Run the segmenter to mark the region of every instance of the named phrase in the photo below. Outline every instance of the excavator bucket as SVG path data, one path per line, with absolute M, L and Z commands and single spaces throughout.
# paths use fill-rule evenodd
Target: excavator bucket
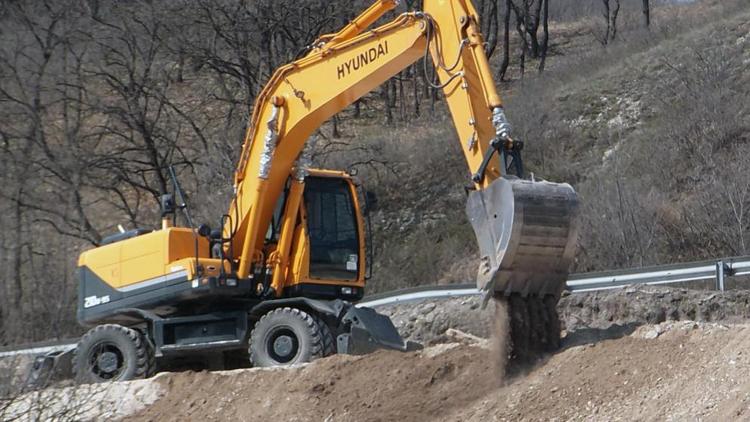
M 539 181 L 532 181 L 509 177 L 497 179 L 486 189 L 470 192 L 466 210 L 478 241 L 481 259 L 477 279 L 478 288 L 496 297 L 507 296 L 516 293 L 524 297 L 531 295 L 558 297 L 564 288 L 569 268 L 575 252 L 577 233 L 576 219 L 578 204 L 576 193 L 570 185 Z

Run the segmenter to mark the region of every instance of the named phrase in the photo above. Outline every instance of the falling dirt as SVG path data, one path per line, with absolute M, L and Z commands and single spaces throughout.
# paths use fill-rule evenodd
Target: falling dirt
M 498 385 L 502 384 L 506 371 L 506 365 L 508 364 L 510 345 L 510 336 L 509 334 L 510 328 L 507 302 L 503 299 L 495 299 L 494 302 L 493 328 L 490 334 L 490 355 L 494 365 L 494 373 L 497 378 Z

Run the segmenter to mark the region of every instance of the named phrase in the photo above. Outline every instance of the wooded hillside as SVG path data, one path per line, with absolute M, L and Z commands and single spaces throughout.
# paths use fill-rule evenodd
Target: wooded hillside
M 229 204 L 232 175 L 255 96 L 276 67 L 301 56 L 316 37 L 341 27 L 370 2 L 358 0 L 319 1 L 263 0 L 131 0 L 127 1 L 62 0 L 0 2 L 0 264 L 0 344 L 79 334 L 75 313 L 77 255 L 117 229 L 158 226 L 158 197 L 171 189 L 167 168 L 173 164 L 188 193 L 195 221 L 216 225 Z M 476 0 L 492 62 L 516 135 L 526 142 L 526 162 L 535 177 L 574 183 L 582 198 L 583 216 L 578 271 L 681 261 L 694 258 L 748 253 L 750 212 L 750 146 L 750 6 L 744 0 L 707 0 L 686 5 L 644 0 Z M 463 215 L 467 171 L 439 92 L 428 86 L 433 74 L 418 62 L 320 128 L 315 163 L 322 167 L 353 169 L 379 200 L 373 216 L 377 262 L 370 292 L 433 282 L 466 282 L 474 276 L 474 237 Z M 404 0 L 395 13 L 417 8 L 420 2 Z

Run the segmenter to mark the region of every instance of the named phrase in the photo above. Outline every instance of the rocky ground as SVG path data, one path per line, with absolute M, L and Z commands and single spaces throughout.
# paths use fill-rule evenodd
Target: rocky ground
M 150 380 L 104 386 L 67 387 L 29 394 L 0 409 L 0 419 L 21 414 L 31 415 L 27 420 L 47 419 L 76 420 L 121 419 L 139 421 L 227 420 L 350 421 L 426 420 L 469 421 L 510 420 L 735 420 L 750 416 L 750 358 L 746 356 L 750 340 L 750 291 L 719 293 L 679 289 L 642 287 L 595 294 L 563 296 L 558 309 L 565 326 L 562 349 L 532 365 L 514 366 L 502 372 L 497 352 L 485 338 L 491 334 L 492 310 L 481 311 L 477 297 L 401 305 L 386 309 L 406 338 L 427 343 L 427 349 L 407 354 L 383 351 L 367 356 L 335 356 L 297 367 L 284 369 L 244 369 L 232 371 L 163 373 Z
M 630 327 L 646 324 L 656 324 L 670 320 L 680 320 L 740 322 L 750 319 L 750 290 L 738 290 L 722 292 L 665 287 L 633 286 L 627 288 L 584 294 L 565 294 L 557 305 L 564 333 L 569 332 L 597 332 L 601 335 L 611 335 L 613 326 Z M 488 309 L 482 311 L 480 297 L 466 297 L 436 301 L 429 301 L 379 308 L 379 311 L 389 316 L 405 338 L 427 344 L 442 341 L 447 329 L 452 328 L 481 337 L 489 337 L 493 326 L 492 301 L 488 305 Z M 611 329 L 602 331 L 601 327 Z

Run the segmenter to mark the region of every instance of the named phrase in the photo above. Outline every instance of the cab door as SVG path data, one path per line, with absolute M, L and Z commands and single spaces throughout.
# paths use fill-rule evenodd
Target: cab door
M 306 181 L 304 200 L 310 251 L 309 258 L 309 278 L 324 280 L 357 280 L 360 268 L 360 238 L 358 218 L 351 186 L 347 179 L 322 177 L 309 177 Z

